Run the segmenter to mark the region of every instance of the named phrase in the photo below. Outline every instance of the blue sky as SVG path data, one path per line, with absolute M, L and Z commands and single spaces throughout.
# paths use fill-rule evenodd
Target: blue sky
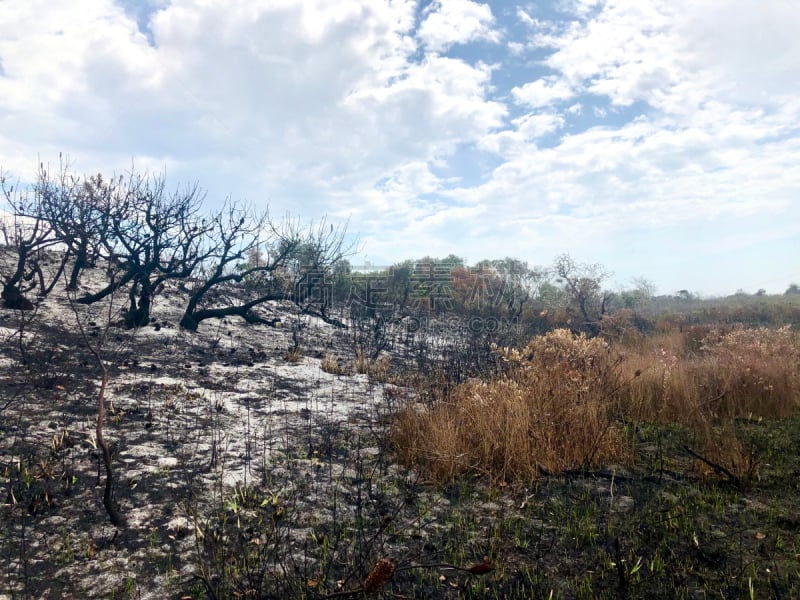
M 212 208 L 228 197 L 270 207 L 272 215 L 348 222 L 364 243 L 361 259 L 381 265 L 424 255 L 460 255 L 470 262 L 510 255 L 544 267 L 565 251 L 581 262 L 598 262 L 614 273 L 610 286 L 626 287 L 635 276 L 652 280 L 661 294 L 686 289 L 711 295 L 762 289 L 780 293 L 800 275 L 800 10 L 792 0 L 558 0 L 526 3 L 455 0 L 238 0 L 3 0 L 0 7 L 0 166 L 7 175 L 28 180 L 40 160 L 54 164 L 62 152 L 77 172 L 165 171 L 173 185 L 199 181 Z

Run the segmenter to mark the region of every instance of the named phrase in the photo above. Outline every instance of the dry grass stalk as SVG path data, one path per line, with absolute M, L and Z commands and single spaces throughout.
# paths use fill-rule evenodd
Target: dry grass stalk
M 363 352 L 360 348 L 356 350 L 356 357 L 353 363 L 353 367 L 355 372 L 359 374 L 366 374 L 368 371 L 368 360 Z
M 356 352 L 356 357 L 353 363 L 353 369 L 356 373 L 363 374 L 367 374 L 370 378 L 379 382 L 384 382 L 388 381 L 389 369 L 391 361 L 391 357 L 387 354 L 383 354 L 372 360 L 366 357 L 359 348 Z
M 391 357 L 387 354 L 383 354 L 371 362 L 368 368 L 368 373 L 371 379 L 382 383 L 388 381 L 389 377 L 389 370 L 391 361 Z
M 338 359 L 334 354 L 326 353 L 322 359 L 321 368 L 324 372 L 335 375 L 343 375 L 348 374 L 348 369 L 341 365 Z
M 407 464 L 423 466 L 431 477 L 437 480 L 446 480 L 468 471 L 483 472 L 498 480 L 529 479 L 539 475 L 543 467 L 550 472 L 614 461 L 625 461 L 629 454 L 622 433 L 612 417 L 612 398 L 619 388 L 618 359 L 605 341 L 572 335 L 568 330 L 557 330 L 531 341 L 523 351 L 497 349 L 506 366 L 506 375 L 492 382 L 470 382 L 457 387 L 450 401 L 442 401 L 423 409 L 411 409 L 403 412 L 393 432 L 402 459 Z
M 284 355 L 284 359 L 288 362 L 296 364 L 302 359 L 302 352 L 298 349 L 296 350 L 290 350 Z

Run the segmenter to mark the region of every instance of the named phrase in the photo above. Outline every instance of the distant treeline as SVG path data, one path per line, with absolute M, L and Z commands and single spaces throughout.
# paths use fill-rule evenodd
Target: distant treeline
M 483 260 L 471 266 L 456 256 L 407 260 L 381 269 L 357 270 L 348 261 L 358 250 L 357 237 L 348 234 L 346 224 L 336 226 L 324 220 L 305 228 L 290 220 L 274 221 L 266 210 L 257 212 L 251 205 L 228 201 L 218 211 L 203 211 L 203 195 L 196 185 L 169 190 L 163 177 L 134 173 L 118 177 L 73 175 L 63 166 L 54 174 L 42 165 L 34 184 L 20 188 L 1 178 L 6 209 L 1 228 L 5 248 L 0 265 L 1 294 L 6 308 L 30 310 L 60 282 L 76 294 L 77 303 L 91 304 L 124 293 L 128 306 L 122 321 L 127 328 L 140 327 L 150 322 L 153 299 L 171 281 L 189 294 L 180 326 L 193 331 L 203 320 L 236 315 L 251 322 L 275 324 L 259 315 L 257 308 L 268 301 L 289 301 L 302 313 L 313 314 L 341 327 L 355 319 L 381 323 L 410 316 L 441 317 L 452 314 L 484 332 L 512 327 L 521 339 L 563 327 L 593 335 L 620 335 L 632 329 L 642 332 L 699 324 L 800 325 L 800 286 L 792 283 L 781 296 L 739 293 L 726 298 L 702 299 L 686 290 L 656 297 L 652 283 L 637 278 L 628 289 L 612 290 L 605 286 L 610 274 L 602 265 L 579 263 L 568 255 L 559 256 L 549 267 L 538 267 L 514 258 Z M 82 272 L 99 266 L 105 270 L 102 278 L 93 277 L 88 288 Z

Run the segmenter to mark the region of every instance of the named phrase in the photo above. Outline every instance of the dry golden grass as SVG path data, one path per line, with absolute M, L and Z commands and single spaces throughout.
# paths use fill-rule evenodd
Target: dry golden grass
M 787 327 L 778 329 L 731 329 L 725 332 L 709 329 L 698 339 L 697 327 L 682 333 L 664 334 L 650 338 L 625 360 L 623 370 L 629 377 L 638 370 L 641 377 L 632 378 L 623 396 L 624 412 L 636 421 L 673 422 L 688 425 L 717 420 L 721 421 L 744 417 L 784 418 L 796 413 L 800 407 L 800 338 Z
M 353 368 L 356 373 L 362 374 L 366 374 L 368 372 L 369 360 L 360 348 L 356 350 L 356 356 L 353 363 Z
M 289 350 L 284 356 L 284 360 L 291 363 L 299 363 L 302 358 L 302 352 L 298 349 L 296 350 Z
M 383 383 L 390 381 L 389 370 L 391 362 L 391 357 L 388 355 L 381 355 L 371 363 L 368 372 L 371 378 L 376 381 Z
M 750 440 L 743 437 L 737 424 L 738 420 L 754 418 L 781 419 L 797 414 L 800 409 L 800 337 L 787 326 L 778 329 L 730 327 L 722 329 L 694 326 L 679 332 L 658 335 L 647 340 L 634 355 L 626 360 L 623 369 L 628 374 L 640 370 L 641 376 L 631 380 L 621 397 L 621 410 L 630 420 L 663 423 L 676 423 L 689 427 L 697 441 L 697 450 L 702 456 L 740 480 L 746 480 L 758 475 L 758 454 Z M 699 470 L 709 473 L 724 472 L 698 460 Z
M 720 394 L 724 396 L 718 407 L 712 409 L 726 416 L 735 417 L 750 415 L 765 417 L 784 418 L 796 413 L 800 405 L 800 337 L 787 326 L 777 329 L 736 329 L 720 337 L 718 343 L 709 342 L 704 350 L 711 359 L 711 370 L 717 377 Z
M 341 364 L 336 356 L 328 353 L 324 355 L 321 364 L 321 369 L 325 372 L 335 375 L 345 375 L 350 373 L 349 369 Z
M 800 336 L 790 329 L 689 327 L 644 337 L 629 333 L 625 318 L 605 324 L 607 337 L 617 340 L 610 344 L 601 338 L 589 339 L 560 329 L 533 339 L 522 351 L 497 349 L 506 366 L 503 377 L 487 382 L 469 382 L 455 387 L 449 396 L 404 410 L 396 421 L 393 436 L 403 463 L 423 468 L 433 480 L 445 481 L 467 472 L 485 473 L 494 480 L 529 479 L 543 473 L 555 473 L 572 468 L 625 461 L 630 452 L 621 429 L 621 422 L 674 423 L 688 427 L 696 439 L 696 452 L 741 480 L 757 474 L 757 455 L 750 441 L 740 436 L 737 421 L 750 418 L 784 418 L 798 413 L 800 406 Z M 699 460 L 698 465 L 708 472 L 715 470 Z
M 557 330 L 531 341 L 522 352 L 506 349 L 498 350 L 506 365 L 505 375 L 492 382 L 469 382 L 455 388 L 449 400 L 419 408 L 411 408 L 403 412 L 396 422 L 393 435 L 401 460 L 407 465 L 422 466 L 433 480 L 445 481 L 467 472 L 485 473 L 495 480 L 530 479 L 544 473 L 627 460 L 628 450 L 622 432 L 611 416 L 614 404 L 611 400 L 619 388 L 618 358 L 605 341 L 572 335 L 568 330 Z
M 371 379 L 382 383 L 389 381 L 389 371 L 391 360 L 389 355 L 383 354 L 372 360 L 366 357 L 359 348 L 356 353 L 356 357 L 353 363 L 353 369 L 356 373 L 363 374 L 367 374 Z

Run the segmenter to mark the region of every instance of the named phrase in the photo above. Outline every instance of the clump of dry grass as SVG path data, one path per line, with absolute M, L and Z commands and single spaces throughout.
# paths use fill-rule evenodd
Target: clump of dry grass
M 555 473 L 577 467 L 624 461 L 630 452 L 615 416 L 634 422 L 675 423 L 689 427 L 696 444 L 687 450 L 701 456 L 697 463 L 701 471 L 721 473 L 738 481 L 757 475 L 758 453 L 737 423 L 746 418 L 786 418 L 800 411 L 800 336 L 788 327 L 778 329 L 730 327 L 688 327 L 646 336 L 630 336 L 625 320 L 606 323 L 606 334 L 614 342 L 577 336 L 561 329 L 533 339 L 523 350 L 496 349 L 504 364 L 503 375 L 492 381 L 472 381 L 453 387 L 447 395 L 428 394 L 432 401 L 404 410 L 396 421 L 393 434 L 399 457 L 405 464 L 423 468 L 433 480 L 445 481 L 467 472 L 485 473 L 495 480 L 528 479 L 543 473 Z M 615 350 L 618 346 L 626 352 L 624 357 Z
M 738 328 L 722 336 L 716 344 L 711 341 L 704 342 L 704 352 L 711 358 L 712 368 L 716 371 L 720 394 L 724 394 L 724 400 L 716 410 L 720 413 L 733 417 L 751 415 L 774 418 L 784 418 L 795 414 L 800 408 L 800 337 L 787 326 L 778 329 L 758 328 Z
M 284 356 L 284 360 L 293 364 L 299 363 L 302 358 L 302 352 L 298 349 L 293 349 L 286 352 Z
M 635 421 L 684 423 L 684 419 L 693 414 L 693 408 L 696 403 L 696 387 L 690 364 L 683 353 L 683 340 L 680 334 L 670 334 L 662 333 L 642 341 L 638 347 L 627 352 L 621 368 L 624 378 L 631 383 L 621 393 L 621 410 L 629 418 Z
M 751 439 L 743 435 L 741 430 L 735 421 L 730 420 L 713 427 L 708 421 L 702 422 L 695 426 L 695 433 L 698 443 L 699 454 L 694 453 L 692 449 L 686 448 L 696 456 L 695 464 L 698 471 L 707 476 L 717 475 L 726 477 L 738 484 L 751 481 L 758 475 L 761 459 L 759 450 L 755 447 Z
M 779 329 L 757 328 L 737 328 L 725 330 L 705 329 L 701 338 L 697 328 L 692 328 L 682 334 L 669 334 L 654 337 L 628 360 L 622 369 L 629 375 L 638 370 L 642 375 L 634 380 L 625 393 L 624 410 L 632 419 L 655 422 L 675 422 L 691 426 L 711 420 L 726 420 L 750 416 L 770 418 L 783 418 L 796 413 L 800 407 L 800 340 L 797 333 L 785 326 Z
M 362 374 L 366 374 L 368 372 L 369 360 L 360 348 L 356 350 L 356 356 L 353 363 L 353 368 L 356 373 Z
M 373 380 L 384 383 L 389 380 L 389 370 L 391 361 L 391 357 L 386 354 L 382 354 L 376 358 L 371 360 L 359 349 L 356 352 L 356 357 L 353 363 L 353 368 L 356 373 L 362 374 L 366 374 Z
M 796 414 L 800 408 L 800 337 L 787 326 L 777 329 L 761 328 L 691 326 L 683 330 L 660 334 L 645 341 L 624 361 L 623 370 L 632 380 L 623 392 L 621 409 L 630 420 L 659 423 L 676 423 L 689 427 L 697 441 L 697 452 L 721 469 L 715 469 L 699 460 L 698 466 L 707 473 L 720 472 L 744 481 L 758 474 L 757 451 L 737 426 L 737 420 L 753 418 L 782 419 Z M 633 379 L 632 374 L 638 371 L 642 375 Z
M 446 481 L 466 472 L 485 473 L 495 480 L 530 479 L 544 473 L 554 473 L 568 469 L 626 460 L 629 454 L 623 435 L 612 416 L 614 398 L 620 387 L 619 358 L 603 339 L 590 339 L 561 329 L 533 339 L 521 352 L 513 349 L 496 349 L 505 364 L 504 375 L 490 382 L 469 382 L 456 387 L 449 398 L 421 408 L 413 407 L 402 412 L 395 424 L 393 436 L 401 459 L 405 464 L 420 467 L 434 480 Z
M 635 311 L 625 308 L 603 316 L 600 322 L 600 333 L 607 341 L 626 347 L 635 347 L 641 344 L 646 335 L 637 327 Z
M 383 383 L 390 381 L 389 371 L 391 362 L 391 358 L 388 354 L 384 354 L 375 359 L 371 364 L 368 370 L 370 377 L 375 381 Z
M 321 369 L 329 374 L 338 375 L 346 375 L 350 373 L 349 369 L 341 364 L 339 360 L 334 354 L 326 353 L 323 358 L 321 364 Z

